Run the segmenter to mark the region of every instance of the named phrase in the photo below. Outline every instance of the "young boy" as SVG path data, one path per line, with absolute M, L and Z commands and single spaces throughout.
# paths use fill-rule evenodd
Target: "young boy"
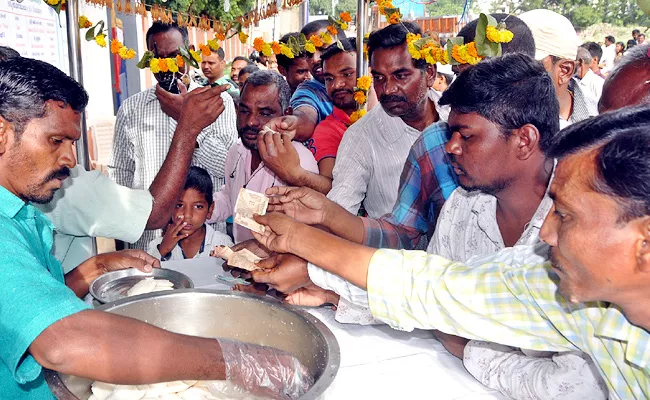
M 232 246 L 233 242 L 228 236 L 220 232 L 216 231 L 204 222 L 211 216 L 214 207 L 213 200 L 213 186 L 210 176 L 204 169 L 192 166 L 187 177 L 184 189 L 178 202 L 175 211 L 163 237 L 157 238 L 149 243 L 148 253 L 164 261 L 208 257 L 212 249 L 219 245 Z

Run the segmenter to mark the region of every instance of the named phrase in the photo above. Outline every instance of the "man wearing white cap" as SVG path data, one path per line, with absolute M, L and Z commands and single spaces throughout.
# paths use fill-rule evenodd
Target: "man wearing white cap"
M 564 128 L 572 124 L 598 114 L 596 102 L 585 95 L 573 78 L 576 68 L 576 58 L 580 41 L 572 24 L 567 18 L 553 11 L 542 9 L 538 9 L 523 13 L 518 17 L 527 24 L 533 34 L 536 49 L 535 58 L 542 62 L 554 83 L 560 107 L 560 129 Z

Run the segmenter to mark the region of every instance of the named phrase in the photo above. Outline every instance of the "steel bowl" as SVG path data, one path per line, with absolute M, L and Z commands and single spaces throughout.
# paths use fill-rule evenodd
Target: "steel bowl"
M 126 298 L 128 290 L 140 281 L 148 277 L 152 277 L 158 279 L 166 279 L 173 283 L 173 289 L 194 288 L 192 280 L 184 274 L 174 270 L 162 268 L 153 268 L 151 272 L 143 272 L 134 268 L 108 272 L 102 275 L 97 278 L 90 284 L 89 289 L 90 294 L 98 301 L 102 303 L 114 302 Z
M 233 339 L 277 348 L 291 353 L 301 361 L 315 378 L 315 383 L 301 399 L 318 399 L 332 382 L 338 370 L 340 362 L 340 352 L 338 343 L 331 331 L 317 318 L 298 308 L 286 305 L 276 300 L 247 294 L 203 289 L 183 289 L 167 292 L 160 292 L 136 296 L 101 306 L 97 309 L 141 320 L 172 332 L 203 337 Z M 84 378 L 61 374 L 45 369 L 45 378 L 53 394 L 60 400 L 86 400 L 91 394 L 90 388 L 92 381 Z

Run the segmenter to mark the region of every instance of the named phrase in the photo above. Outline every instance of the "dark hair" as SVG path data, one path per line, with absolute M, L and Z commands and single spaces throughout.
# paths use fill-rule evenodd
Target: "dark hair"
M 646 105 L 624 108 L 581 121 L 566 128 L 554 137 L 547 152 L 547 157 L 562 158 L 583 151 L 594 149 L 597 153 L 595 163 L 596 172 L 590 185 L 594 191 L 613 197 L 621 204 L 621 214 L 618 222 L 623 223 L 639 217 L 650 215 L 650 143 L 650 106 Z
M 379 49 L 386 49 L 400 46 L 406 43 L 406 37 L 408 33 L 418 34 L 422 34 L 420 27 L 416 23 L 409 21 L 405 21 L 399 24 L 392 24 L 371 33 L 368 40 L 368 59 L 371 60 L 373 52 Z M 427 67 L 427 62 L 423 59 L 413 60 L 415 67 L 424 71 Z
M 283 67 L 286 71 L 289 69 L 295 59 L 304 58 L 305 56 L 304 51 L 298 54 L 294 54 L 294 58 L 290 58 L 282 54 L 276 54 L 276 58 L 278 65 Z M 290 38 L 298 38 L 301 34 L 298 32 L 291 32 L 293 33 L 288 33 L 282 36 L 279 41 L 280 43 L 287 44 L 289 43 Z
M 636 34 L 638 35 L 640 32 L 640 30 L 639 29 L 635 29 L 631 31 L 633 32 L 632 33 L 633 35 Z
M 256 65 L 251 63 L 242 68 L 239 72 L 238 76 L 244 75 L 245 74 L 249 74 L 249 75 L 254 73 L 260 71 L 259 67 Z
M 601 46 L 594 42 L 587 42 L 579 46 L 588 50 L 592 57 L 597 57 L 598 62 L 601 60 L 603 51 L 602 50 Z
M 643 33 L 639 33 L 637 36 L 637 38 L 642 36 L 643 37 L 645 38 L 645 34 Z
M 532 33 L 529 28 L 522 20 L 515 16 L 503 13 L 495 13 L 490 15 L 495 18 L 498 22 L 505 21 L 508 30 L 512 32 L 514 36 L 511 42 L 502 44 L 502 54 L 513 53 L 522 53 L 534 57 L 535 55 L 535 42 Z M 457 36 L 464 38 L 464 43 L 468 43 L 475 40 L 475 35 L 478 19 L 475 19 L 463 27 L 459 32 Z
M 153 46 L 149 47 L 149 41 L 151 36 L 167 32 L 171 30 L 176 30 L 182 34 L 184 44 L 189 42 L 188 30 L 184 27 L 180 27 L 174 22 L 170 24 L 166 24 L 159 21 L 155 21 L 147 31 L 146 36 L 146 44 L 148 49 L 153 50 Z
M 344 52 L 356 52 L 357 48 L 356 43 L 356 38 L 347 38 L 340 41 L 342 48 L 337 45 L 329 46 L 321 55 L 321 60 L 324 62 L 332 57 L 337 54 Z
M 274 71 L 268 70 L 261 71 L 258 71 L 250 75 L 245 82 L 240 92 L 240 96 L 243 97 L 244 90 L 250 85 L 257 87 L 262 86 L 275 85 L 278 91 L 279 101 L 283 112 L 287 110 L 290 105 L 291 91 L 285 79 L 281 75 Z M 244 70 L 242 69 L 241 74 Z
M 614 36 L 610 35 L 606 36 L 605 39 L 611 43 L 615 43 L 615 39 Z
M 237 61 L 244 61 L 248 63 L 246 64 L 250 64 L 252 63 L 250 59 L 244 56 L 237 56 L 232 60 L 231 64 Z
M 61 71 L 50 64 L 37 60 L 20 57 L 0 62 L 0 115 L 14 125 L 14 130 L 18 140 L 23 132 L 25 127 L 32 119 L 43 118 L 46 114 L 46 108 L 45 103 L 50 100 L 62 102 L 77 112 L 83 111 L 88 103 L 88 95 L 81 85 Z
M 540 136 L 539 145 L 543 152 L 559 129 L 559 106 L 552 80 L 541 63 L 524 54 L 512 53 L 501 57 L 489 58 L 462 72 L 443 94 L 439 102 L 440 105 L 450 105 L 453 111 L 465 114 L 476 113 L 501 127 L 502 131 L 507 138 L 510 130 L 517 129 L 526 124 L 532 124 L 538 129 Z
M 327 28 L 330 24 L 326 18 L 321 20 L 316 20 L 308 23 L 301 29 L 300 33 L 304 34 L 307 39 L 318 31 Z M 339 41 L 347 37 L 344 31 L 339 29 L 337 35 Z
M 20 53 L 19 53 L 15 50 L 9 47 L 1 46 L 0 47 L 0 62 L 8 60 L 14 58 L 20 57 Z
M 208 207 L 212 205 L 214 192 L 212 179 L 205 169 L 195 166 L 191 166 L 184 186 L 184 190 L 193 189 L 197 190 L 200 194 L 204 195 L 206 201 L 208 205 Z
M 220 47 L 215 53 L 217 54 L 222 61 L 225 60 L 225 53 L 223 49 L 223 48 Z
M 630 40 L 628 40 L 626 46 L 626 50 L 628 50 L 633 47 L 636 46 L 636 41 L 632 39 Z

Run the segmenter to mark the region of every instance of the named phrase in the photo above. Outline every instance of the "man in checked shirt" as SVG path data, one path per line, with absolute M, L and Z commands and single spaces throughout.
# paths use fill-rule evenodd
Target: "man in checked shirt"
M 187 90 L 182 83 L 178 83 L 179 94 L 170 93 L 177 81 L 169 81 L 170 74 L 154 74 L 160 85 L 129 97 L 122 105 L 118 111 L 112 152 L 108 167 L 109 175 L 118 184 L 134 189 L 146 189 L 150 187 L 167 156 L 177 124 L 184 99 L 189 91 L 199 87 L 190 80 Z M 198 135 L 191 164 L 205 169 L 210 175 L 215 188 L 220 188 L 224 183 L 224 169 L 227 152 L 237 138 L 235 109 L 232 98 L 226 93 L 221 93 L 224 109 L 217 119 Z M 156 21 L 146 33 L 147 48 L 161 58 L 175 58 L 179 53 L 179 48 L 184 47 L 188 40 L 187 30 L 174 24 L 168 25 Z M 148 230 L 134 243 L 128 246 L 132 248 L 145 249 L 149 242 L 161 234 L 161 230 Z M 214 228 L 225 232 L 225 224 L 214 224 Z M 180 75 L 189 71 L 181 69 L 176 77 L 180 80 Z

